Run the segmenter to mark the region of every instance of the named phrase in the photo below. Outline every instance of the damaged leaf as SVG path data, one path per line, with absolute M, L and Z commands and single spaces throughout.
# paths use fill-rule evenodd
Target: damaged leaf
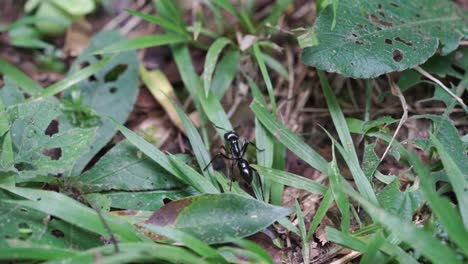
M 146 222 L 148 224 L 174 228 L 191 234 L 209 244 L 221 243 L 231 241 L 235 238 L 244 237 L 254 234 L 264 229 L 270 225 L 275 221 L 291 213 L 292 209 L 277 206 L 273 206 L 259 201 L 234 194 L 203 194 L 205 195 L 194 196 L 182 199 L 168 204 L 156 211 Z
M 328 7 L 320 13 L 312 29 L 301 38 L 302 43 L 309 43 L 310 46 L 305 48 L 302 55 L 303 63 L 330 72 L 337 72 L 353 78 L 372 78 L 388 72 L 401 71 L 422 64 L 435 53 L 437 49 L 441 46 L 441 54 L 445 55 L 456 49 L 463 35 L 464 17 L 461 11 L 452 2 L 435 0 L 395 1 L 361 0 L 357 1 L 341 1 L 337 8 L 336 25 L 331 31 L 334 16 L 332 8 Z

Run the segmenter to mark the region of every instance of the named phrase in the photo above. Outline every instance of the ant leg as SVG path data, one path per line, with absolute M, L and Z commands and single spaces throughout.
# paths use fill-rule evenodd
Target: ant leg
M 248 140 L 246 140 L 246 144 L 249 144 L 254 146 L 258 151 L 262 152 L 266 149 L 259 149 L 256 145 L 255 143 L 251 142 Z
M 231 158 L 222 153 L 217 153 L 219 154 L 216 154 L 213 158 L 206 166 L 203 170 L 204 171 L 210 166 L 213 161 L 221 157 L 222 157 L 229 160 L 233 160 L 233 158 Z
M 233 170 L 234 172 L 234 166 L 236 162 L 234 161 L 235 162 L 231 162 L 231 169 L 229 173 L 229 177 L 228 175 L 230 181 L 229 192 L 231 192 L 232 188 L 232 184 L 234 180 L 233 177 L 234 177 L 233 173 L 234 175 Z

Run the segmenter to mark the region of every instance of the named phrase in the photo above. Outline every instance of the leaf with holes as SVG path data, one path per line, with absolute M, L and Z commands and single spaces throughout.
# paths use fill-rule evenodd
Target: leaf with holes
M 250 198 L 234 194 L 203 194 L 205 195 L 194 196 L 182 199 L 168 204 L 156 211 L 146 222 L 153 225 L 171 227 L 188 233 L 193 235 L 207 243 L 213 244 L 230 241 L 234 238 L 249 236 L 264 229 L 275 221 L 291 213 L 292 209 L 267 204 Z
M 423 0 L 405 1 L 358 0 L 354 1 L 343 1 L 338 5 L 336 26 L 330 31 L 333 20 L 333 11 L 330 6 L 320 13 L 312 29 L 301 37 L 301 41 L 309 43 L 302 53 L 303 63 L 331 72 L 337 72 L 355 78 L 372 78 L 388 72 L 401 71 L 423 63 L 434 54 L 440 45 L 442 56 L 456 49 L 463 35 L 463 29 L 465 24 L 462 12 L 451 2 L 444 0 Z
M 4 192 L 0 192 L 0 248 L 12 246 L 14 241 L 23 240 L 24 243 L 31 243 L 51 246 L 65 249 L 86 249 L 103 244 L 98 235 L 92 233 L 87 231 L 81 230 L 73 225 L 58 219 L 49 218 L 47 214 L 35 210 L 31 210 L 19 205 L 13 205 L 4 201 L 5 200 L 13 199 L 13 197 Z
M 127 141 L 123 141 L 114 147 L 99 160 L 94 166 L 79 177 L 76 183 L 80 190 L 87 192 L 95 192 L 116 190 L 123 191 L 144 191 L 177 189 L 183 186 L 183 184 L 139 150 L 134 145 Z
M 10 120 L 11 128 L 10 128 L 14 150 L 14 159 L 15 167 L 19 172 L 20 178 L 26 179 L 37 175 L 62 174 L 68 173 L 71 169 L 78 156 L 85 152 L 88 148 L 95 135 L 96 128 L 72 128 L 64 130 L 52 135 L 49 130 L 54 127 L 53 122 L 61 113 L 59 104 L 54 97 L 44 101 L 36 101 L 17 104 L 12 106 L 7 109 Z
M 96 133 L 96 137 L 90 150 L 82 156 L 76 163 L 72 171 L 74 175 L 79 174 L 98 151 L 110 141 L 117 129 L 111 123 L 107 117 L 111 117 L 122 124 L 125 121 L 133 107 L 138 91 L 138 73 L 137 71 L 138 63 L 135 52 L 122 52 L 117 55 L 100 71 L 86 80 L 78 84 L 76 89 L 72 89 L 65 92 L 63 99 L 70 101 L 78 101 L 82 107 L 91 108 L 96 115 L 99 116 L 99 127 Z M 88 47 L 77 59 L 72 66 L 71 72 L 79 71 L 79 69 L 95 63 L 100 59 L 98 55 L 94 56 L 93 52 L 113 43 L 117 42 L 123 39 L 116 31 L 104 31 L 97 34 L 91 41 Z M 74 113 L 67 114 L 66 118 L 62 118 L 60 127 L 65 128 L 80 125 L 80 122 L 72 122 L 82 116 L 82 112 Z
M 401 192 L 399 188 L 400 188 L 400 183 L 398 180 L 394 180 L 381 191 L 378 195 L 378 199 L 380 204 L 389 212 L 391 212 L 404 218 L 404 219 L 411 220 L 414 212 L 420 206 L 423 201 L 422 193 L 418 190 L 412 190 Z

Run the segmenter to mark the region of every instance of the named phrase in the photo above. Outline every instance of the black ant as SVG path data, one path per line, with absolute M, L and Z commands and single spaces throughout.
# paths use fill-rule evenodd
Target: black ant
M 257 150 L 262 151 L 264 150 L 258 149 L 256 145 L 246 139 L 241 146 L 239 139 L 240 137 L 236 131 L 234 130 L 229 131 L 221 127 L 215 126 L 218 128 L 227 131 L 224 135 L 224 139 L 229 143 L 230 156 L 220 152 L 213 157 L 213 158 L 206 166 L 203 170 L 205 171 L 214 160 L 221 157 L 228 160 L 232 160 L 230 175 L 232 172 L 236 163 L 239 170 L 241 176 L 247 184 L 251 185 L 253 178 L 253 171 L 257 171 L 251 167 L 247 160 L 246 161 L 243 157 L 247 149 L 248 145 L 253 145 Z M 229 190 L 231 191 L 232 183 L 233 179 L 231 174 L 230 177 L 230 186 Z M 220 147 L 226 152 L 227 151 L 224 145 Z

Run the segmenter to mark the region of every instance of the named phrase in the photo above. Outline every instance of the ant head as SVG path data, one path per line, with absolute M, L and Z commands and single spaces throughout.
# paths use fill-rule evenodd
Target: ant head
M 234 131 L 230 131 L 224 134 L 224 136 L 225 140 L 229 142 L 230 141 L 238 140 L 239 138 L 238 134 Z

